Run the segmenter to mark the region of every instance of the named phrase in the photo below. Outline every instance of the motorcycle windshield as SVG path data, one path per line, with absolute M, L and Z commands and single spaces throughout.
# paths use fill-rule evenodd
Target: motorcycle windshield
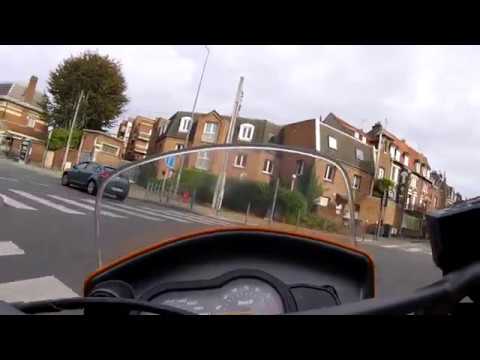
M 96 199 L 89 200 L 95 207 L 95 247 L 97 251 L 97 267 L 104 266 L 130 254 L 156 244 L 194 232 L 216 228 L 239 227 L 258 227 L 322 237 L 352 245 L 355 241 L 354 233 L 359 221 L 359 202 L 362 193 L 368 194 L 370 185 L 366 174 L 359 170 L 357 174 L 349 174 L 341 163 L 319 153 L 271 146 L 249 146 L 219 145 L 168 152 L 125 165 L 115 173 L 106 175 L 98 189 Z

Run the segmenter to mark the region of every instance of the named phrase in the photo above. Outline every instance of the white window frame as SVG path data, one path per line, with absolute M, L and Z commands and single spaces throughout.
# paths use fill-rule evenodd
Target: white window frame
M 385 169 L 383 167 L 379 167 L 378 172 L 378 176 L 377 174 L 378 179 L 383 179 L 385 176 Z
M 361 176 L 357 175 L 354 175 L 353 178 L 352 188 L 354 189 L 358 189 L 360 188 L 361 180 Z M 358 182 L 357 180 L 358 178 Z
M 264 162 L 262 171 L 263 173 L 271 175 L 273 172 L 273 161 L 270 159 L 265 159 Z
M 238 139 L 242 141 L 248 141 L 248 142 L 252 141 L 255 129 L 255 127 L 253 124 L 247 123 L 243 123 L 245 124 L 241 124 L 239 130 Z
M 356 148 L 356 159 L 362 161 L 364 160 L 364 153 L 362 149 Z M 361 156 L 358 155 L 361 154 Z
M 415 170 L 419 175 L 421 172 L 421 165 L 419 161 L 416 161 L 415 164 Z
M 396 147 L 394 145 L 390 145 L 390 158 L 393 159 L 395 158 L 395 153 Z
M 388 148 L 388 144 L 389 145 L 387 140 L 385 138 L 383 141 L 383 146 L 382 144 L 385 155 L 386 154 L 387 154 L 389 150 Z
M 354 136 L 355 138 L 360 140 L 360 136 L 359 132 L 355 131 L 354 134 Z
M 34 128 L 35 126 L 36 120 L 30 116 L 27 116 L 27 126 L 31 128 Z
M 404 156 L 404 165 L 408 167 L 409 165 L 409 157 L 406 153 Z
M 337 150 L 338 148 L 337 139 L 334 137 L 329 135 L 328 138 L 328 145 L 330 149 Z
M 233 166 L 237 168 L 246 168 L 247 162 L 247 155 L 245 154 L 237 154 L 234 160 Z
M 197 169 L 204 170 L 209 170 L 210 164 L 209 152 L 207 151 L 201 151 L 199 152 L 198 152 L 195 166 Z M 207 165 L 204 164 L 206 163 Z
M 322 207 L 328 207 L 330 199 L 328 198 L 330 197 L 320 196 L 319 199 L 318 205 Z
M 392 164 L 391 172 L 390 176 L 390 180 L 391 180 L 396 184 L 398 184 L 400 173 L 400 167 L 396 165 Z M 394 178 L 394 173 L 395 173 L 394 169 L 397 169 L 397 175 L 395 180 Z
M 327 164 L 325 170 L 324 176 L 323 178 L 325 181 L 332 182 L 334 181 L 335 173 L 335 167 L 329 164 Z
M 119 147 L 117 146 L 106 143 L 101 143 L 100 146 L 100 150 L 105 153 L 117 156 L 119 151 Z M 104 146 L 111 147 L 111 148 L 115 148 L 115 154 L 111 153 L 113 152 L 105 151 L 103 150 Z
M 296 166 L 295 173 L 298 177 L 299 176 L 303 175 L 304 171 L 304 167 L 305 163 L 304 160 L 297 160 L 296 162 Z
M 410 187 L 415 188 L 416 188 L 417 184 L 417 177 L 414 175 L 412 175 L 410 181 Z
M 395 160 L 399 162 L 400 162 L 401 157 L 401 153 L 399 149 L 397 148 L 396 147 L 395 154 Z
M 178 131 L 182 133 L 187 133 L 190 131 L 192 124 L 192 118 L 188 116 L 184 116 L 186 117 L 182 117 L 180 122 L 179 129 Z
M 202 141 L 212 143 L 216 142 L 217 138 L 218 130 L 219 126 L 218 123 L 214 122 L 206 122 L 204 125 L 202 136 Z M 212 129 L 213 127 L 214 131 L 212 133 Z

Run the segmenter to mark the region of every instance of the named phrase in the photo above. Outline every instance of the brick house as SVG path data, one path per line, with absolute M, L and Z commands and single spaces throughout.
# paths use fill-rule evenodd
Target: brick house
M 48 128 L 47 124 L 43 119 L 43 112 L 40 105 L 44 98 L 42 94 L 36 90 L 38 78 L 32 75 L 27 86 L 19 83 L 0 83 L 0 151 L 10 156 L 16 157 L 19 155 L 22 142 L 28 143 L 30 150 L 26 160 L 37 163 L 41 163 L 43 156 L 46 142 L 48 135 Z
M 126 156 L 125 155 L 125 151 L 127 147 L 129 140 L 132 128 L 132 123 L 133 119 L 129 118 L 129 119 L 122 121 L 119 125 L 117 136 L 118 138 L 123 140 L 124 143 L 122 157 Z
M 190 129 L 188 144 L 189 148 L 215 144 L 226 144 L 230 123 L 230 117 L 221 115 L 214 110 L 208 113 L 195 113 L 192 122 L 191 113 L 183 112 L 176 112 L 168 121 L 168 126 L 166 121 L 159 121 L 156 129 L 160 129 L 154 137 L 148 155 L 159 154 L 184 148 L 188 133 Z M 273 155 L 265 151 L 261 151 L 236 153 L 228 151 L 227 177 L 239 177 L 262 182 L 270 182 L 273 170 Z M 279 132 L 280 127 L 266 120 L 237 117 L 232 139 L 232 144 L 263 144 L 274 141 Z M 217 174 L 222 171 L 224 162 L 224 153 L 201 152 L 186 159 L 186 167 L 209 171 Z M 166 173 L 166 165 L 160 161 L 157 165 L 157 177 L 162 178 Z M 179 162 L 176 162 L 176 170 L 179 166 Z
M 374 172 L 373 148 L 363 140 L 338 129 L 326 122 L 319 119 L 310 119 L 287 125 L 282 128 L 279 141 L 283 145 L 292 146 L 316 151 L 321 155 L 338 160 L 345 169 L 352 184 L 355 207 L 355 219 L 364 220 L 365 212 L 361 210 L 364 199 L 369 196 L 370 188 Z M 290 188 L 295 188 L 299 181 L 299 178 L 305 174 L 307 168 L 315 168 L 315 174 L 323 190 L 323 194 L 317 201 L 317 212 L 321 215 L 338 221 L 340 217 L 349 219 L 348 198 L 344 179 L 334 166 L 322 160 L 314 161 L 301 156 L 285 154 L 281 158 L 280 171 L 280 176 L 284 184 L 291 184 Z
M 76 160 L 76 164 L 83 161 L 94 161 L 104 165 L 108 165 L 114 167 L 118 167 L 122 161 L 121 153 L 122 154 L 124 145 L 123 140 L 112 135 L 101 131 L 85 129 L 83 133 Z
M 134 161 L 144 159 L 149 149 L 149 143 L 155 121 L 156 120 L 141 116 L 136 116 L 131 123 L 131 129 L 128 138 L 124 156 L 125 160 Z M 128 132 L 129 125 L 127 123 L 123 128 L 122 126 L 123 122 L 120 126 L 118 135 L 122 135 L 121 130 L 124 131 L 123 136 L 119 136 L 124 140 Z

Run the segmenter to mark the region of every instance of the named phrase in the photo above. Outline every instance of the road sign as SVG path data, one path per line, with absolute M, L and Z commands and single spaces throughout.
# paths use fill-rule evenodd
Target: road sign
M 175 165 L 175 160 L 177 159 L 173 156 L 172 156 L 165 158 L 165 163 L 168 168 L 173 169 Z

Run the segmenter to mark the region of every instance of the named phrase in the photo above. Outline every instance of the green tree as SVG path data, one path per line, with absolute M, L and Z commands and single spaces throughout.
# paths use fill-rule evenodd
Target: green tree
M 378 179 L 375 181 L 373 195 L 378 197 L 382 197 L 385 191 L 386 192 L 387 192 L 395 186 L 395 184 L 392 180 L 385 178 L 381 179 Z
M 48 149 L 54 151 L 66 147 L 68 137 L 69 133 L 69 129 L 61 128 L 57 128 L 53 130 L 49 144 Z M 80 144 L 82 135 L 82 131 L 78 129 L 74 129 L 72 133 L 72 137 L 70 145 L 70 149 L 78 149 Z
M 80 129 L 86 128 L 98 130 L 108 129 L 115 125 L 114 121 L 123 111 L 128 101 L 126 94 L 126 82 L 122 73 L 120 63 L 112 59 L 108 55 L 104 56 L 88 51 L 78 56 L 72 56 L 61 63 L 55 70 L 50 73 L 47 85 L 47 96 L 42 106 L 46 115 L 46 119 L 51 126 L 69 128 L 74 114 L 75 108 L 80 92 L 84 91 L 85 97 L 80 107 L 76 127 Z
M 307 168 L 304 173 L 300 178 L 299 184 L 299 188 L 300 192 L 304 195 L 307 202 L 307 211 L 312 211 L 315 205 L 314 201 L 323 194 L 323 189 L 317 178 L 315 164 Z

